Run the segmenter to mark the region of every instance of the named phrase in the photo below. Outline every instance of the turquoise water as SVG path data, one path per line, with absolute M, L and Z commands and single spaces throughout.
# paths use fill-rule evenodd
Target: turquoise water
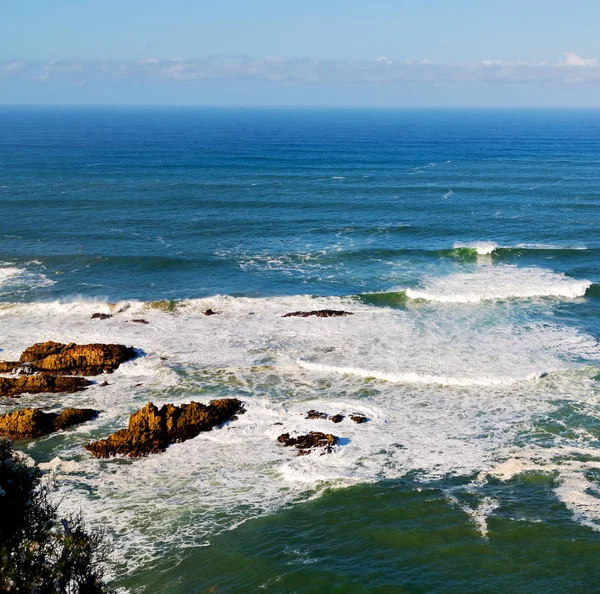
M 103 411 L 95 422 L 21 447 L 45 466 L 66 509 L 81 509 L 92 525 L 103 525 L 115 543 L 113 583 L 130 592 L 555 592 L 600 590 L 596 561 L 600 542 L 600 346 L 600 234 L 599 219 L 600 111 L 59 108 L 0 108 L 0 357 L 9 359 L 38 340 L 123 342 L 140 348 L 144 356 L 119 368 L 106 388 L 95 385 L 79 395 L 26 397 L 3 407 L 88 405 Z M 248 412 L 232 424 L 143 460 L 91 460 L 82 445 L 126 425 L 128 416 L 146 403 L 205 401 L 222 396 L 243 398 Z M 277 434 L 328 431 L 342 438 L 333 455 L 297 457 L 276 443 Z M 369 423 L 310 421 L 303 417 L 311 407 L 333 414 L 363 412 Z M 327 307 L 352 311 L 348 318 L 281 318 L 286 312 Z M 114 314 L 108 321 L 89 320 L 98 311 Z M 143 326 L 129 322 L 141 316 L 151 323 Z M 204 317 L 207 307 L 221 314 Z

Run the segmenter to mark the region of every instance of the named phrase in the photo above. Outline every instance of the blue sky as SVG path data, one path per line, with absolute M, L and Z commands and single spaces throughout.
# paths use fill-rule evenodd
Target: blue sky
M 2 0 L 0 7 L 0 103 L 59 103 L 265 105 L 545 105 L 600 106 L 600 65 L 599 1 L 517 0 L 388 0 L 255 1 L 127 0 Z

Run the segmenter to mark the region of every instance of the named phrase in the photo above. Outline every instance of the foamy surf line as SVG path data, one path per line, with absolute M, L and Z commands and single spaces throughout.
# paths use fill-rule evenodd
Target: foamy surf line
M 340 367 L 307 361 L 298 358 L 297 363 L 302 368 L 313 371 L 357 376 L 366 379 L 372 378 L 393 383 L 433 385 L 438 385 L 452 387 L 470 387 L 479 386 L 483 387 L 500 386 L 509 386 L 522 381 L 532 381 L 547 375 L 547 372 L 533 373 L 524 378 L 507 378 L 485 377 L 474 378 L 445 376 L 412 372 L 400 373 L 388 373 L 376 370 L 369 370 L 352 367 Z
M 471 273 L 459 273 L 444 277 L 429 277 L 422 283 L 421 288 L 411 288 L 404 290 L 408 298 L 445 303 L 477 303 L 483 301 L 509 299 L 524 299 L 540 297 L 548 297 L 573 299 L 585 296 L 586 292 L 592 285 L 591 281 L 573 279 L 563 274 L 540 268 L 519 268 L 513 265 L 481 266 Z

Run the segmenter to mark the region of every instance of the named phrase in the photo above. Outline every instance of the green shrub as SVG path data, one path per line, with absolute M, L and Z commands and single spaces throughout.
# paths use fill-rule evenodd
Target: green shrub
M 0 438 L 0 592 L 8 592 L 16 594 L 106 594 L 112 591 L 103 584 L 103 569 L 107 552 L 102 533 L 97 531 L 87 532 L 80 515 L 59 518 L 58 507 L 50 502 L 47 488 L 40 483 L 41 471 L 35 466 L 28 466 L 20 456 L 13 451 L 11 442 Z

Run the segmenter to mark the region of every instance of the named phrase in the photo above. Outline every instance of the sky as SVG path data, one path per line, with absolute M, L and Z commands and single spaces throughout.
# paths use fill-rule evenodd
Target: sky
M 293 0 L 210 0 L 0 0 L 0 104 L 95 104 L 425 106 L 529 106 L 600 107 L 600 0 L 502 0 Z

